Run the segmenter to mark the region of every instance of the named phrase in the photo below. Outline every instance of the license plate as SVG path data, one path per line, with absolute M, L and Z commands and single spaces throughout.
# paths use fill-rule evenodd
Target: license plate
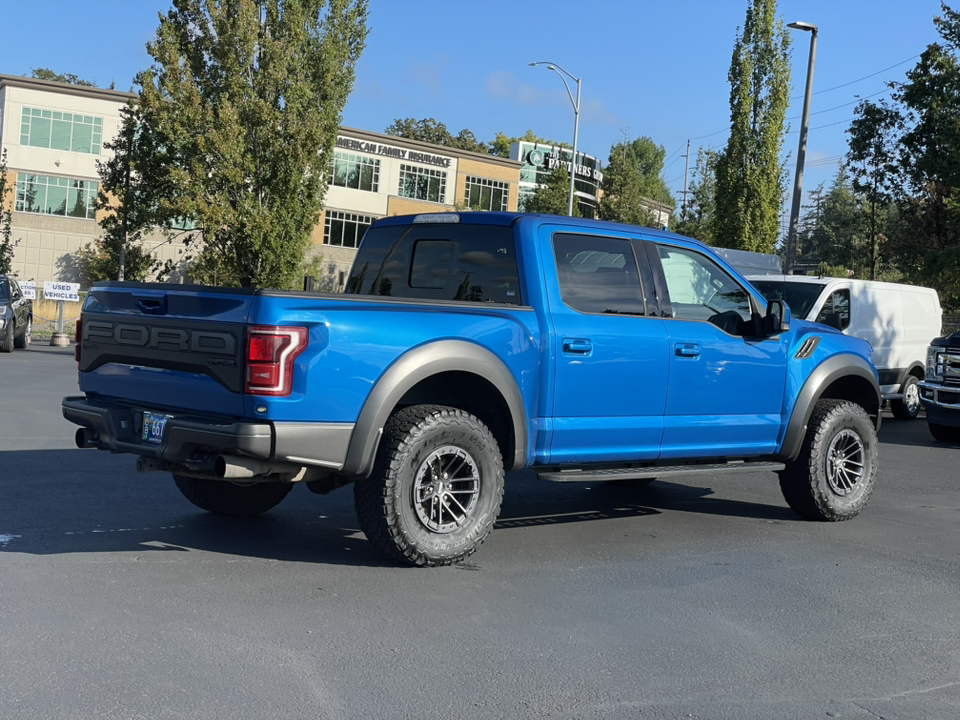
M 169 415 L 145 411 L 143 412 L 143 420 L 142 439 L 147 442 L 158 444 L 162 442 L 165 425 Z

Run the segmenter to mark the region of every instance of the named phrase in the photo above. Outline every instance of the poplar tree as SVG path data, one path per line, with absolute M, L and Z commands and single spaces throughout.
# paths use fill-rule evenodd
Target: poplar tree
M 720 246 L 767 253 L 772 252 L 779 234 L 779 218 L 786 186 L 785 162 L 780 157 L 786 130 L 784 125 L 790 85 L 789 40 L 781 20 L 776 18 L 776 0 L 751 0 L 742 31 L 738 30 L 728 77 L 730 82 L 731 130 L 727 145 L 717 158 L 713 241 Z
M 318 222 L 343 109 L 353 86 L 355 67 L 366 39 L 367 0 L 174 0 L 172 9 L 161 18 L 155 39 L 146 46 L 155 63 L 137 76 L 140 111 L 151 131 L 146 136 L 166 155 L 168 171 L 162 182 L 165 196 L 157 192 L 155 202 L 163 205 L 163 216 L 183 218 L 198 229 L 199 252 L 193 275 L 198 281 L 246 287 L 291 287 L 296 284 L 312 231 Z

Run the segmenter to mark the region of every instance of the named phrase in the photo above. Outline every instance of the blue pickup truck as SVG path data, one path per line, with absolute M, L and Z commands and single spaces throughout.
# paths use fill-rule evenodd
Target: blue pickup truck
M 170 472 L 185 498 L 204 510 L 227 515 L 255 515 L 276 506 L 298 482 L 320 495 L 352 483 L 359 523 L 372 544 L 391 558 L 416 566 L 454 563 L 473 553 L 495 525 L 508 472 L 532 466 L 543 480 L 560 482 L 643 481 L 697 473 L 776 471 L 786 503 L 805 518 L 833 521 L 851 518 L 863 509 L 877 478 L 881 397 L 868 343 L 819 324 L 794 320 L 781 300 L 768 301 L 723 260 L 701 243 L 670 233 L 619 224 L 544 215 L 501 213 L 442 213 L 378 219 L 365 234 L 343 294 L 105 282 L 90 288 L 77 329 L 80 395 L 63 399 L 63 416 L 78 425 L 77 445 L 137 455 L 137 470 Z

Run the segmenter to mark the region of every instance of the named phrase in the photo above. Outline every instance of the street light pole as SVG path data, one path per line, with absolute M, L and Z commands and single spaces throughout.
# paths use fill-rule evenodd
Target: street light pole
M 575 187 L 576 164 L 578 141 L 578 134 L 581 94 L 581 78 L 576 77 L 557 64 L 544 61 L 530 62 L 529 66 L 546 65 L 548 69 L 557 72 L 564 84 L 574 109 L 575 117 L 573 152 L 570 173 L 570 183 L 568 203 L 568 216 L 573 216 L 573 207 Z M 575 101 L 564 74 L 576 83 L 577 89 L 576 99 Z
M 811 32 L 811 38 L 802 116 L 793 196 L 787 242 L 785 250 L 784 273 L 789 275 L 792 271 L 797 248 L 798 228 L 807 137 L 809 117 L 809 111 L 813 80 L 818 31 L 818 26 L 803 22 L 789 23 L 790 28 Z

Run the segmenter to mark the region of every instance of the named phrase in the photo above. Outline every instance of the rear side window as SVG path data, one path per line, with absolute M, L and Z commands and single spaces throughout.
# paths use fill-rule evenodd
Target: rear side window
M 554 237 L 554 248 L 562 300 L 567 306 L 584 313 L 627 314 L 644 315 L 645 309 L 641 285 L 632 243 L 628 240 L 617 238 L 557 233 Z
M 501 226 L 459 224 L 419 225 L 371 227 L 362 241 L 345 290 L 347 294 L 375 295 L 405 298 L 522 304 L 513 228 Z

